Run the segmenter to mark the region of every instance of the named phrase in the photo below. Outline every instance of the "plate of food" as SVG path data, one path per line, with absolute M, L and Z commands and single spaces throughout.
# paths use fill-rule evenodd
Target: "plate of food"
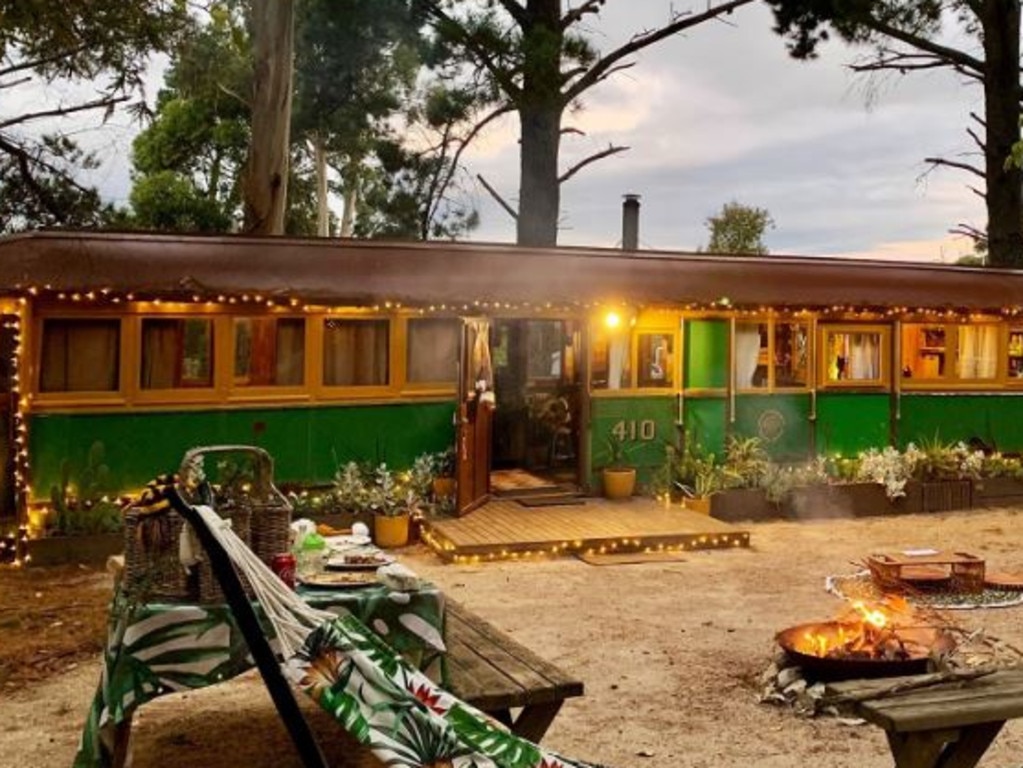
M 393 562 L 394 558 L 378 551 L 362 551 L 354 550 L 333 553 L 325 562 L 326 569 L 333 571 L 358 570 L 374 570 L 379 567 Z
M 375 573 L 365 572 L 338 572 L 330 571 L 299 577 L 299 581 L 303 586 L 315 588 L 330 589 L 341 589 L 365 587 L 379 583 Z

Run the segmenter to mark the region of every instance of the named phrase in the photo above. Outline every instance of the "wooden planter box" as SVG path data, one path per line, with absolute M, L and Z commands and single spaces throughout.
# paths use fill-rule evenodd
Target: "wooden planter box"
M 783 515 L 791 519 L 812 519 L 881 516 L 921 512 L 922 497 L 920 486 L 911 483 L 907 484 L 905 496 L 892 500 L 887 497 L 883 486 L 877 483 L 845 483 L 829 485 L 809 486 L 793 489 L 782 503 Z
M 54 536 L 36 539 L 30 539 L 27 543 L 27 551 L 31 558 L 30 564 L 42 566 L 76 563 L 97 566 L 104 566 L 109 556 L 124 553 L 124 532 L 119 532 L 70 536 Z
M 1023 501 L 1023 480 L 1003 477 L 982 479 L 974 482 L 973 487 L 973 502 L 975 506 L 982 506 L 991 507 L 1020 505 Z
M 765 490 L 758 488 L 733 489 L 717 492 L 711 496 L 711 516 L 717 519 L 728 522 L 751 521 L 774 519 L 781 517 L 782 513 L 779 505 L 767 500 Z
M 919 483 L 922 500 L 922 512 L 940 512 L 964 509 L 969 509 L 973 507 L 973 483 L 969 480 L 945 480 L 941 481 Z

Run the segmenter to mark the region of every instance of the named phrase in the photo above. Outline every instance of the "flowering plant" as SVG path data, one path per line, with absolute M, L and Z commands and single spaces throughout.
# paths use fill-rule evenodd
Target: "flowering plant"
M 906 484 L 913 474 L 917 459 L 914 446 L 910 443 L 905 454 L 890 446 L 880 450 L 873 448 L 860 453 L 856 477 L 860 480 L 878 483 L 884 487 L 886 495 L 889 499 L 895 499 L 906 495 L 905 488 Z

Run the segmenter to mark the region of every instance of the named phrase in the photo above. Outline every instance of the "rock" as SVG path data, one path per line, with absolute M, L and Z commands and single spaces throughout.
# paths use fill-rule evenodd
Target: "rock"
M 802 670 L 798 667 L 786 667 L 779 672 L 777 676 L 777 686 L 781 689 L 785 689 L 794 682 L 802 679 Z

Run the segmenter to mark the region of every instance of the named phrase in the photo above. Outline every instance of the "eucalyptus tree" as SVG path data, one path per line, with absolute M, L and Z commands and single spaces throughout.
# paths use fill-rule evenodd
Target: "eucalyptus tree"
M 705 224 L 711 235 L 705 251 L 712 253 L 767 255 L 769 251 L 763 240 L 766 230 L 775 226 L 768 210 L 732 201 L 723 205 L 720 212 L 707 218 Z
M 983 134 L 967 129 L 980 157 L 978 163 L 930 157 L 931 162 L 963 169 L 982 183 L 974 190 L 985 198 L 988 218 L 986 236 L 989 266 L 1023 267 L 1023 173 L 1018 164 L 1007 162 L 1020 135 L 1021 102 L 1020 71 L 1021 10 L 1019 0 L 766 0 L 775 13 L 776 31 L 788 38 L 790 53 L 797 58 L 812 58 L 820 44 L 832 33 L 849 42 L 872 47 L 872 56 L 852 69 L 868 72 L 892 71 L 901 74 L 944 69 L 983 89 L 984 115 L 973 115 Z
M 711 3 L 696 13 L 677 11 L 666 3 L 667 21 L 659 27 L 637 31 L 626 43 L 604 53 L 597 50 L 584 32 L 586 24 L 599 13 L 608 0 L 581 0 L 573 5 L 554 0 L 417 0 L 429 17 L 440 39 L 474 63 L 475 72 L 488 80 L 497 105 L 484 122 L 510 111 L 518 113 L 520 132 L 520 169 L 517 238 L 519 244 L 545 246 L 556 245 L 561 185 L 590 163 L 628 149 L 612 145 L 563 170 L 559 166 L 560 142 L 567 129 L 563 124 L 564 112 L 590 89 L 615 73 L 634 65 L 629 56 L 658 42 L 709 21 L 721 18 L 753 0 L 732 0 Z
M 56 224 L 81 226 L 100 222 L 102 210 L 97 192 L 82 179 L 82 173 L 95 166 L 95 157 L 80 148 L 71 135 L 93 114 L 98 124 L 123 106 L 137 114 L 145 109 L 141 98 L 150 55 L 172 45 L 187 16 L 182 0 L 141 0 L 129 3 L 113 0 L 70 2 L 63 0 L 0 0 L 0 153 L 0 227 L 7 231 L 21 227 Z

